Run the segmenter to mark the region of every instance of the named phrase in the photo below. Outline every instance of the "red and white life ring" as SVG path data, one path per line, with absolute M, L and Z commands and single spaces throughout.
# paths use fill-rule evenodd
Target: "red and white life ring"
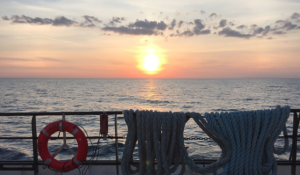
M 88 143 L 84 133 L 82 131 L 78 126 L 72 123 L 65 121 L 57 121 L 47 125 L 41 132 L 38 138 L 38 151 L 40 155 L 40 156 L 47 166 L 49 166 L 54 169 L 58 171 L 62 171 L 65 172 L 70 171 L 80 166 L 86 159 L 88 151 Z M 76 154 L 71 160 L 65 161 L 60 161 L 55 159 L 50 153 L 48 149 L 48 141 L 51 135 L 58 131 L 64 131 L 68 132 L 73 135 L 76 139 L 78 144 L 78 150 Z

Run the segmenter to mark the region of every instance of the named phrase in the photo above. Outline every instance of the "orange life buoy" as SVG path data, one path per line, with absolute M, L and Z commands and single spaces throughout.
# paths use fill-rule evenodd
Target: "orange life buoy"
M 80 166 L 82 162 L 86 160 L 87 155 L 88 151 L 88 143 L 85 135 L 80 128 L 76 125 L 72 123 L 65 121 L 58 121 L 51 123 L 44 128 L 41 132 L 38 138 L 38 151 L 40 155 L 40 156 L 47 166 L 49 166 L 54 169 L 58 171 L 64 171 L 62 172 L 70 171 Z M 51 135 L 58 131 L 64 131 L 68 132 L 73 135 L 76 139 L 78 144 L 78 150 L 76 154 L 71 160 L 65 161 L 60 161 L 55 159 L 50 153 L 48 149 L 48 141 Z

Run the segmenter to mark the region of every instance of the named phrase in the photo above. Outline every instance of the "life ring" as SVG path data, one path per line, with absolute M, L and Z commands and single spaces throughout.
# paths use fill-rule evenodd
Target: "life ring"
M 86 159 L 88 151 L 88 144 L 86 136 L 78 126 L 72 123 L 65 121 L 57 121 L 47 125 L 41 132 L 38 138 L 38 151 L 40 156 L 47 166 L 49 166 L 54 169 L 58 171 L 62 171 L 65 172 L 70 171 L 80 166 Z M 51 135 L 58 131 L 64 131 L 68 132 L 74 136 L 76 138 L 78 146 L 78 150 L 76 154 L 71 160 L 65 161 L 60 161 L 55 159 L 50 153 L 48 149 L 48 141 Z

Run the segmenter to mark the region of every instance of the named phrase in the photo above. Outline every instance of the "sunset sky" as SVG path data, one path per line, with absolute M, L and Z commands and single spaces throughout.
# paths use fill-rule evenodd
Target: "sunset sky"
M 236 0 L 225 1 L 221 0 L 162 0 L 158 1 L 150 0 L 139 1 L 133 0 L 108 0 L 102 1 L 92 0 L 0 0 L 0 78 L 263 78 L 267 77 L 290 78 L 300 78 L 300 0 L 254 0 L 250 1 Z

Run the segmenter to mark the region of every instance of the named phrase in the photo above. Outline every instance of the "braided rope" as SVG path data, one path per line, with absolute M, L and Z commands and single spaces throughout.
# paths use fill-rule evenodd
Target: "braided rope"
M 273 145 L 281 132 L 286 136 L 287 132 L 285 124 L 289 116 L 290 110 L 289 106 L 283 107 L 277 106 L 276 109 L 251 111 L 245 112 L 205 113 L 205 117 L 197 113 L 182 113 L 143 111 L 136 111 L 136 118 L 134 118 L 132 110 L 124 111 L 125 120 L 128 127 L 128 133 L 124 149 L 121 168 L 124 175 L 128 175 L 137 173 L 150 175 L 155 174 L 164 174 L 169 175 L 175 172 L 181 162 L 182 167 L 179 175 L 185 174 L 185 163 L 193 171 L 203 174 L 216 173 L 218 169 L 223 168 L 222 175 L 256 175 L 277 174 L 277 164 L 273 153 L 278 154 L 284 153 L 288 147 L 288 139 L 285 137 L 283 150 L 276 150 Z M 186 122 L 186 115 L 190 116 L 207 135 L 218 144 L 222 151 L 220 158 L 215 162 L 205 167 L 198 167 L 189 157 L 185 148 L 183 135 Z M 134 170 L 131 169 L 132 165 L 130 163 L 136 142 L 138 140 L 139 166 Z

